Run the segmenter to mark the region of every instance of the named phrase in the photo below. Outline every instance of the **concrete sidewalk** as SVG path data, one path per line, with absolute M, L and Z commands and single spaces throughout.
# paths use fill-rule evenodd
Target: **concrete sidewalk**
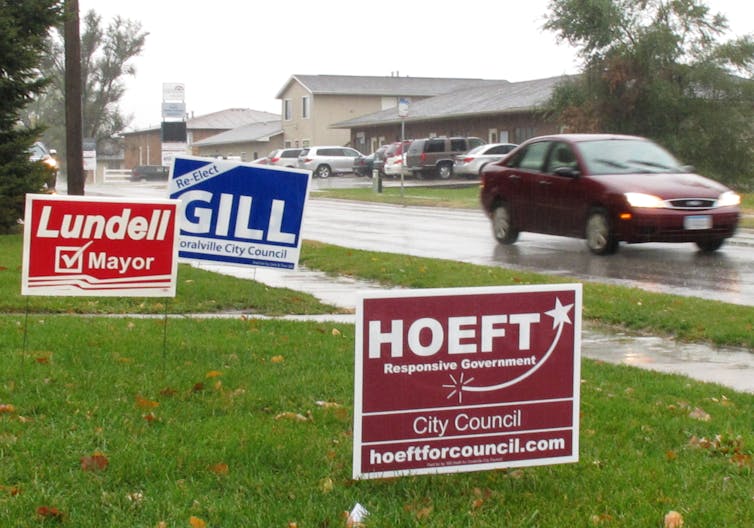
M 684 375 L 697 380 L 721 384 L 738 391 L 754 393 L 754 351 L 729 347 L 715 347 L 704 344 L 678 342 L 669 338 L 600 330 L 588 324 L 584 324 L 582 335 L 582 356 L 615 364 L 620 363 L 661 372 Z M 255 280 L 273 287 L 284 287 L 311 294 L 325 303 L 354 311 L 361 292 L 387 289 L 380 285 L 347 277 L 332 277 L 322 272 L 300 268 L 296 271 L 261 268 L 200 264 L 200 268 L 241 278 Z M 351 314 L 325 314 L 314 316 L 289 316 L 285 319 L 306 320 L 339 323 L 354 323 L 355 316 Z

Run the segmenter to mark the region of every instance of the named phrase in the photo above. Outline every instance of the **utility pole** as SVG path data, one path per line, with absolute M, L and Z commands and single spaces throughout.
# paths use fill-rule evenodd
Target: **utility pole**
M 79 19 L 79 5 L 78 0 L 65 0 L 64 11 L 65 15 L 64 28 L 65 52 L 65 100 L 66 146 L 67 190 L 69 195 L 84 195 L 83 144 L 81 69 L 81 53 Z

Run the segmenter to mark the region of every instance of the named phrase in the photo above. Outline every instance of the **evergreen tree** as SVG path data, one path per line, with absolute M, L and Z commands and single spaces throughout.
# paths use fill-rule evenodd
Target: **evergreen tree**
M 41 126 L 23 126 L 20 120 L 25 107 L 44 90 L 47 80 L 40 74 L 39 65 L 45 48 L 44 42 L 50 28 L 59 22 L 62 15 L 62 0 L 0 0 L 0 231 L 5 232 L 11 228 L 23 217 L 25 194 L 40 191 L 49 176 L 49 168 L 42 163 L 31 163 L 29 150 L 42 132 Z

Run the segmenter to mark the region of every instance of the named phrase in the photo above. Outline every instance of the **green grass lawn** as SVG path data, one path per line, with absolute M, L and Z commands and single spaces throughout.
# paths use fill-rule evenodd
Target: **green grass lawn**
M 462 474 L 351 481 L 354 325 L 237 318 L 227 319 L 163 318 L 164 305 L 148 308 L 147 304 L 166 300 L 133 301 L 87 298 L 32 298 L 27 316 L 25 299 L 20 297 L 18 237 L 0 237 L 0 355 L 0 526 L 18 528 L 61 525 L 82 528 L 121 527 L 345 527 L 342 513 L 358 502 L 368 509 L 367 527 L 549 527 L 554 526 L 661 527 L 668 511 L 679 511 L 688 527 L 754 526 L 751 410 L 754 396 L 711 384 L 588 360 L 582 364 L 580 461 L 574 464 Z M 307 243 L 302 252 L 305 265 L 364 275 L 357 262 L 368 261 L 375 279 L 416 287 L 525 283 L 552 280 L 531 274 L 497 275 L 501 270 L 426 259 L 392 260 L 394 256 Z M 305 310 L 292 298 L 304 295 L 181 266 L 177 298 L 169 300 L 170 313 L 227 309 L 301 313 L 333 311 L 315 303 Z M 596 319 L 613 317 L 649 328 L 667 316 L 666 326 L 686 320 L 692 310 L 728 314 L 718 302 L 688 307 L 682 298 L 585 285 L 585 316 Z M 139 309 L 149 317 L 103 316 Z M 690 320 L 690 336 L 697 335 L 697 320 Z M 254 298 L 263 289 L 267 297 L 264 303 Z

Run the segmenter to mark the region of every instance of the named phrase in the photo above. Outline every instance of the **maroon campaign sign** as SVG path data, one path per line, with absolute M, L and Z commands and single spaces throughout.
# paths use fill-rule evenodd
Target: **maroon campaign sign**
M 414 474 L 444 473 L 573 462 L 578 461 L 578 427 L 580 372 L 581 284 L 562 285 L 395 291 L 366 294 L 357 307 L 355 357 L 355 402 L 353 478 L 375 478 Z
M 179 200 L 138 200 L 31 194 L 26 196 L 26 207 L 24 223 L 24 256 L 22 272 L 22 295 L 91 296 L 137 296 L 166 297 L 175 296 L 177 266 L 178 216 Z

